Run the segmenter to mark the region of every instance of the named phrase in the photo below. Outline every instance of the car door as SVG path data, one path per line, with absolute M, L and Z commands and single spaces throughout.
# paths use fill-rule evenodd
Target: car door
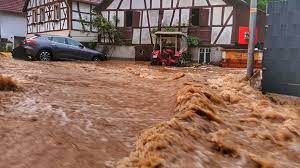
M 69 38 L 66 38 L 67 43 L 70 51 L 70 57 L 73 59 L 81 60 L 85 60 L 85 54 L 83 45 L 79 42 Z
M 60 59 L 70 59 L 68 58 L 69 52 L 70 52 L 65 38 L 63 37 L 51 37 L 51 43 L 54 55 L 55 58 Z

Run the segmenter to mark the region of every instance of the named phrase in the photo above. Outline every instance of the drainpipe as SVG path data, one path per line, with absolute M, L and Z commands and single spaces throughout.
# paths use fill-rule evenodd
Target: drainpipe
M 257 0 L 251 0 L 250 9 L 250 16 L 249 27 L 250 39 L 249 37 L 248 52 L 247 69 L 247 76 L 249 80 L 253 75 L 254 67 L 254 53 L 255 43 L 256 27 L 257 9 Z
M 71 37 L 72 25 L 72 7 L 69 3 L 69 2 L 73 3 L 71 2 L 73 1 L 65 0 L 66 6 L 67 4 L 68 12 L 68 17 L 67 15 L 68 19 L 68 28 L 69 34 L 68 32 L 68 37 Z

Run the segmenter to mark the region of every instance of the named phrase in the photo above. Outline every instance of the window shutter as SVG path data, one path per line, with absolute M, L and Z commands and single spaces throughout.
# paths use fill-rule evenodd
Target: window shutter
M 200 26 L 208 26 L 209 24 L 208 25 L 209 21 L 209 9 L 200 9 L 200 13 L 199 20 Z

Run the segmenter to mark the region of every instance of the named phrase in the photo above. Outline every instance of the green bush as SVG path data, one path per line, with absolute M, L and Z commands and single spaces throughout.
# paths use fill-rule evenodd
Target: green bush
M 5 49 L 5 52 L 11 52 L 13 49 L 12 45 L 7 45 Z
M 198 47 L 201 43 L 201 42 L 200 38 L 192 36 L 188 36 L 187 38 L 187 42 L 189 47 Z

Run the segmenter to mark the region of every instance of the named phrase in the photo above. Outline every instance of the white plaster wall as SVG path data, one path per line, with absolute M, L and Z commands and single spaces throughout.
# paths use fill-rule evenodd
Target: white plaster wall
M 194 4 L 195 2 L 195 6 L 208 6 L 207 1 L 205 0 L 195 0 Z
M 55 35 L 57 35 L 67 37 L 69 35 L 69 31 L 68 30 L 64 30 L 62 31 L 55 31 L 51 32 L 41 33 L 40 34 Z M 27 37 L 29 37 L 33 36 L 33 34 L 28 34 Z
M 14 36 L 26 37 L 27 29 L 27 21 L 25 16 L 22 16 L 9 13 L 1 12 L 0 13 L 0 30 L 1 36 L 2 38 L 6 38 L 11 41 L 14 42 Z
M 170 26 L 173 13 L 173 10 L 164 10 L 164 13 L 162 21 L 162 26 Z
M 150 0 L 146 0 L 146 8 L 149 9 L 151 5 L 151 1 Z
M 78 3 L 73 2 L 72 5 L 72 10 L 77 11 L 78 11 L 77 4 Z
M 101 13 L 104 18 L 108 19 L 108 11 L 102 11 Z
M 226 3 L 222 0 L 209 0 L 211 5 L 226 5 Z
M 216 44 L 230 44 L 231 42 L 232 31 L 232 27 L 230 26 L 227 27 L 226 26 L 220 37 L 219 38 L 219 39 Z
M 97 33 L 87 32 L 78 31 L 72 30 L 70 34 L 72 38 L 78 41 L 83 42 L 97 42 L 98 40 L 98 35 Z
M 118 19 L 119 23 L 118 21 L 118 27 L 124 27 L 124 26 L 125 22 L 124 24 L 125 16 L 125 12 L 123 11 L 118 11 Z
M 177 7 L 177 3 L 181 0 L 173 0 L 173 8 Z
M 110 53 L 107 55 L 112 58 L 127 59 L 135 59 L 135 47 L 133 46 L 108 46 L 110 49 Z M 102 51 L 104 46 L 102 45 L 98 45 L 95 50 Z
M 79 8 L 81 12 L 90 13 L 91 10 L 90 5 L 91 4 L 79 3 Z
M 211 44 L 213 44 L 216 39 L 222 28 L 223 27 L 212 27 L 211 38 Z
M 172 0 L 163 0 L 162 3 L 162 7 L 165 8 L 172 8 Z
M 225 7 L 224 14 L 223 24 L 225 24 L 226 21 L 230 15 L 233 10 L 233 7 Z M 232 24 L 232 19 L 231 17 L 228 23 L 228 24 Z
M 160 0 L 152 0 L 152 8 L 160 8 Z
M 213 10 L 213 25 L 221 25 L 222 17 L 222 7 L 214 7 Z
M 155 27 L 158 26 L 159 14 L 159 10 L 151 10 L 147 11 L 149 12 L 149 17 L 150 15 L 149 20 L 150 18 L 150 23 L 151 27 Z
M 115 23 L 114 19 L 116 16 L 116 11 L 110 11 L 109 21 L 112 23 Z
M 122 5 L 121 3 L 120 9 L 130 9 L 130 0 L 123 0 Z
M 83 30 L 83 28 L 81 22 L 73 21 L 72 24 L 72 28 L 75 29 L 79 30 Z
M 122 0 L 114 0 L 109 6 L 107 9 L 117 9 L 121 1 Z
M 132 0 L 132 9 L 145 9 L 145 5 L 144 0 Z
M 181 26 L 189 26 L 190 13 L 190 9 L 182 9 L 181 12 Z
M 197 47 L 195 48 L 189 48 L 189 53 L 190 51 L 192 61 L 194 62 L 198 62 L 198 60 L 199 48 Z
M 141 44 L 151 44 L 151 40 L 150 33 L 148 28 L 143 28 L 141 34 Z
M 140 33 L 141 29 L 133 29 L 133 33 L 132 44 L 140 44 Z
M 189 7 L 193 5 L 193 0 L 180 0 L 179 5 L 179 7 Z
M 142 25 L 142 27 L 148 27 L 148 17 L 147 12 L 145 9 L 143 12 Z M 148 16 L 151 17 L 151 16 L 152 15 Z
M 179 14 L 180 12 L 179 11 L 181 10 L 177 9 L 176 9 L 174 14 L 173 23 L 172 21 L 172 26 L 179 26 L 179 21 L 180 17 Z
M 72 18 L 78 20 L 80 19 L 79 14 L 78 12 L 74 12 L 73 10 L 72 14 Z
M 210 60 L 211 58 L 211 63 L 217 65 L 220 63 L 221 63 L 222 59 L 222 49 L 224 48 L 220 47 L 212 47 L 211 50 L 211 55 Z

